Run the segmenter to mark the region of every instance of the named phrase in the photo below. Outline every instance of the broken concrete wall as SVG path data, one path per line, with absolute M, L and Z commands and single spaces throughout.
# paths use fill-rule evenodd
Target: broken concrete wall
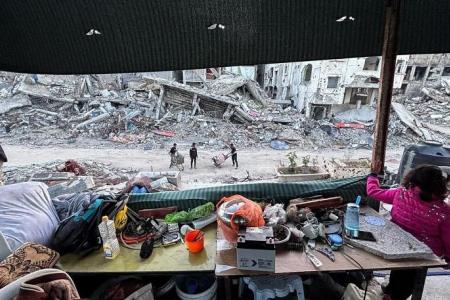
M 255 80 L 256 78 L 256 67 L 254 66 L 235 66 L 231 67 L 224 67 L 225 71 L 234 74 L 239 75 L 247 79 Z
M 20 108 L 33 105 L 32 104 L 28 96 L 24 95 L 17 95 L 15 96 L 10 98 L 6 98 L 4 99 L 0 98 L 0 115 L 4 114 L 18 108 Z
M 404 94 L 409 97 L 417 97 L 424 86 L 439 84 L 441 80 L 442 76 L 447 76 L 446 70 L 450 71 L 450 54 L 426 54 L 422 55 L 411 55 L 407 63 L 407 68 L 405 71 L 405 77 L 403 83 L 404 87 L 402 89 Z
M 274 64 L 266 65 L 265 84 L 265 90 L 268 95 L 274 99 L 283 100 L 293 100 L 295 106 L 300 110 L 305 110 L 307 115 L 310 116 L 311 109 L 310 105 L 341 105 L 345 103 L 346 90 L 354 81 L 357 77 L 374 78 L 379 78 L 381 69 L 381 58 L 376 58 L 377 63 L 375 67 L 367 68 L 367 60 L 372 58 L 366 58 L 354 58 L 292 63 Z M 409 56 L 407 55 L 398 55 L 399 66 L 396 70 L 394 82 L 394 89 L 400 89 L 406 68 L 406 62 Z M 374 102 L 377 96 L 377 93 L 370 92 L 371 99 L 368 103 Z M 374 88 L 372 83 L 368 83 L 367 88 Z

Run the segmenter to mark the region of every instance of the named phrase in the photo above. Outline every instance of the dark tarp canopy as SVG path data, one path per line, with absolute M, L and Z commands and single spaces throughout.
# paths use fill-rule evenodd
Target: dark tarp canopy
M 0 70 L 31 73 L 75 74 L 80 73 L 108 73 L 189 69 L 224 66 L 284 62 L 381 55 L 382 46 L 384 1 L 378 0 L 126 0 L 2 0 L 0 12 Z M 450 52 L 450 0 L 402 0 L 400 31 L 399 54 L 440 53 Z M 336 22 L 344 16 L 348 16 L 343 22 Z M 213 29 L 207 29 L 214 24 L 219 24 Z

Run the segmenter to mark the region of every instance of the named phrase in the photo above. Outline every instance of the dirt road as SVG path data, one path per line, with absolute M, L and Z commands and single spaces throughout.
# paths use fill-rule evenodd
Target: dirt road
M 166 150 L 161 149 L 145 151 L 141 149 L 96 149 L 56 147 L 40 148 L 12 145 L 2 145 L 9 159 L 8 166 L 21 166 L 36 163 L 42 163 L 58 159 L 93 160 L 105 163 L 109 163 L 113 166 L 121 169 L 148 170 L 160 171 L 169 169 L 169 157 Z M 181 148 L 179 152 L 186 156 L 185 170 L 182 174 L 182 182 L 192 187 L 217 184 L 231 180 L 231 176 L 240 179 L 246 178 L 248 170 L 251 177 L 255 179 L 271 179 L 275 177 L 275 168 L 282 162 L 287 163 L 286 154 L 290 151 L 279 151 L 271 149 L 243 150 L 238 150 L 239 169 L 235 170 L 231 164 L 231 159 L 227 160 L 222 168 L 214 168 L 211 157 L 222 152 L 200 148 L 197 169 L 190 169 L 188 154 L 188 148 Z M 316 151 L 307 151 L 295 150 L 299 158 L 306 155 L 315 156 L 319 158 L 371 158 L 371 150 L 344 150 L 324 149 Z M 387 156 L 387 164 L 394 167 L 398 165 L 403 150 L 390 150 Z

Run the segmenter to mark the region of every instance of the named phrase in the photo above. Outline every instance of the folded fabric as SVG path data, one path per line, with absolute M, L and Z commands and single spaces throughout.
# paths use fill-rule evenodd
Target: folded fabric
M 79 300 L 80 297 L 75 286 L 69 276 L 64 273 L 58 273 L 56 274 L 47 274 L 27 281 L 21 284 L 18 295 L 13 300 L 58 300 Z
M 133 293 L 126 298 L 125 300 L 154 300 L 153 290 L 151 282 Z
M 59 219 L 62 221 L 71 216 L 75 213 L 85 210 L 94 200 L 98 198 L 98 195 L 91 193 L 84 193 L 68 194 L 62 195 L 52 199 L 53 204 L 57 212 Z
M 46 184 L 35 182 L 27 182 L 4 186 L 0 186 L 0 230 L 8 243 L 9 246 L 13 251 L 26 242 L 32 242 L 42 244 L 48 246 L 59 223 L 59 219 L 48 192 Z
M 26 243 L 20 247 L 0 263 L 0 288 L 4 287 L 18 278 L 39 270 L 53 267 L 59 259 L 59 253 L 42 245 L 31 243 Z

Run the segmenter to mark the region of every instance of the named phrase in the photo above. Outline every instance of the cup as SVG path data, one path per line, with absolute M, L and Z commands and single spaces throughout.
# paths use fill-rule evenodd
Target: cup
M 200 230 L 191 230 L 186 233 L 185 238 L 185 244 L 190 253 L 197 253 L 203 250 L 204 246 L 204 233 Z
M 308 239 L 313 239 L 317 238 L 319 233 L 318 230 L 318 226 L 316 225 L 310 224 L 312 223 L 306 223 L 301 229 L 301 230 L 305 235 Z

